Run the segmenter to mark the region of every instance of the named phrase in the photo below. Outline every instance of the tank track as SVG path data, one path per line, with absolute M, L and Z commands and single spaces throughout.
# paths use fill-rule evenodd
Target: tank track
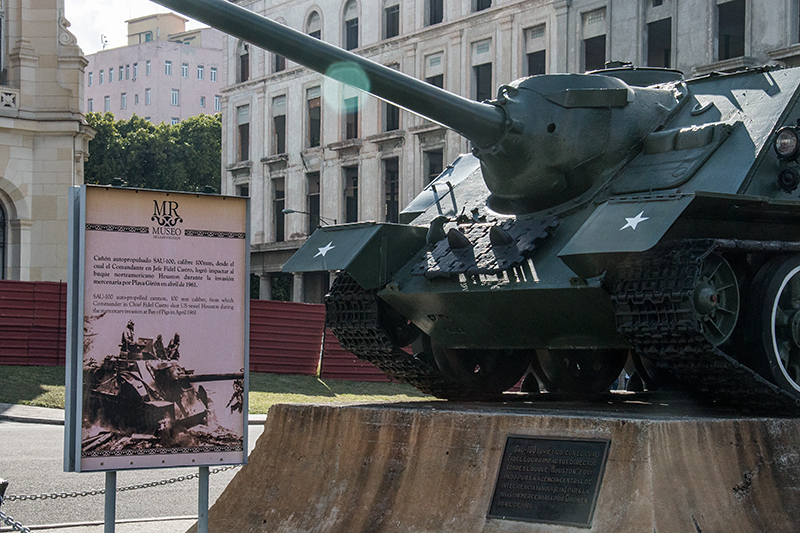
M 701 322 L 694 311 L 692 295 L 704 259 L 714 251 L 723 252 L 727 250 L 775 252 L 796 251 L 797 244 L 750 241 L 719 240 L 686 240 L 657 248 L 624 262 L 611 276 L 608 288 L 615 307 L 617 328 L 627 338 L 639 355 L 655 362 L 657 366 L 672 373 L 685 383 L 720 403 L 748 412 L 797 415 L 800 411 L 800 397 L 778 387 L 735 359 L 728 345 L 715 346 L 704 336 Z
M 329 293 L 325 298 L 326 310 L 326 326 L 331 329 L 344 349 L 354 354 L 361 359 L 372 364 L 393 378 L 413 386 L 424 392 L 440 398 L 453 399 L 463 399 L 474 398 L 474 394 L 463 385 L 449 379 L 435 366 L 423 360 L 421 356 L 408 353 L 395 343 L 382 320 L 377 294 L 378 290 L 365 290 L 347 274 L 341 274 L 334 282 Z

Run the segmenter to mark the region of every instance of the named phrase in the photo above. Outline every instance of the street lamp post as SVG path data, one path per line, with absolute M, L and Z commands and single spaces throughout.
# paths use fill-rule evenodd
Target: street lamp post
M 318 227 L 325 225 L 337 225 L 337 220 L 324 217 L 320 215 L 311 213 L 306 211 L 297 210 L 286 208 L 285 207 L 282 211 L 283 214 L 294 214 L 292 213 L 302 214 L 306 215 L 312 218 L 317 218 L 318 222 Z

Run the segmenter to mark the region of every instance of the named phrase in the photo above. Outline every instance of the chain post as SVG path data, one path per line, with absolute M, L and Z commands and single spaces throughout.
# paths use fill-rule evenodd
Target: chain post
M 5 494 L 5 492 L 8 486 L 8 481 L 4 479 L 0 478 L 0 506 L 1 508 L 2 504 Z

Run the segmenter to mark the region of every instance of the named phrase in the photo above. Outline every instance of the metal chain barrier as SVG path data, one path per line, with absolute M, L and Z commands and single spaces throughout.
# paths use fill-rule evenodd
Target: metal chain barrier
M 90 496 L 105 494 L 105 489 L 98 489 L 96 490 L 38 494 L 24 495 L 13 495 L 4 496 L 0 493 L 0 507 L 4 502 L 19 501 L 29 501 Z M 123 492 L 137 490 L 176 483 L 194 479 L 199 477 L 199 473 L 193 473 L 187 475 L 150 482 L 126 486 L 117 488 L 117 492 Z M 24 533 L 31 533 L 31 530 L 0 510 L 0 522 L 12 527 L 14 531 L 18 531 Z M 229 465 L 229 466 L 213 468 L 209 470 L 209 474 L 214 474 L 240 467 L 240 465 Z
M 105 489 L 96 489 L 98 490 L 65 492 L 58 493 L 22 495 L 9 495 L 5 497 L 3 501 L 7 502 L 16 501 L 31 501 L 51 499 L 91 496 L 105 494 Z M 194 479 L 199 477 L 199 473 L 193 473 L 187 475 L 145 483 L 121 487 L 117 487 L 117 492 L 123 492 L 161 486 Z M 209 470 L 210 475 L 233 469 L 241 465 L 229 465 L 229 466 L 214 468 Z

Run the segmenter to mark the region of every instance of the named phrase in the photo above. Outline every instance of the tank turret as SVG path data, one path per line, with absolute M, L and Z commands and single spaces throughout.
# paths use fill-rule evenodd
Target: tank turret
M 592 73 L 533 76 L 501 86 L 494 101 L 471 101 L 327 44 L 222 0 L 156 0 L 161 4 L 457 131 L 473 142 L 473 153 L 460 156 L 401 212 L 401 224 L 367 222 L 319 228 L 284 266 L 285 272 L 337 271 L 337 276 L 326 298 L 326 321 L 344 348 L 396 378 L 442 398 L 493 399 L 527 375 L 523 390 L 580 396 L 603 393 L 619 378 L 632 377 L 638 388 L 656 389 L 677 380 L 715 400 L 750 411 L 800 413 L 800 69 L 758 68 L 685 80 L 677 72 L 620 66 Z
M 679 105 L 685 92 L 679 83 L 668 83 L 661 87 L 632 87 L 620 79 L 601 75 L 577 75 L 539 76 L 520 80 L 500 88 L 496 99 L 484 102 L 470 100 L 316 39 L 233 4 L 219 0 L 155 0 L 160 4 L 347 84 L 450 128 L 470 140 L 482 167 L 484 180 L 493 197 L 492 203 L 497 210 L 518 213 L 547 208 L 579 196 L 636 154 L 645 136 L 656 128 Z

